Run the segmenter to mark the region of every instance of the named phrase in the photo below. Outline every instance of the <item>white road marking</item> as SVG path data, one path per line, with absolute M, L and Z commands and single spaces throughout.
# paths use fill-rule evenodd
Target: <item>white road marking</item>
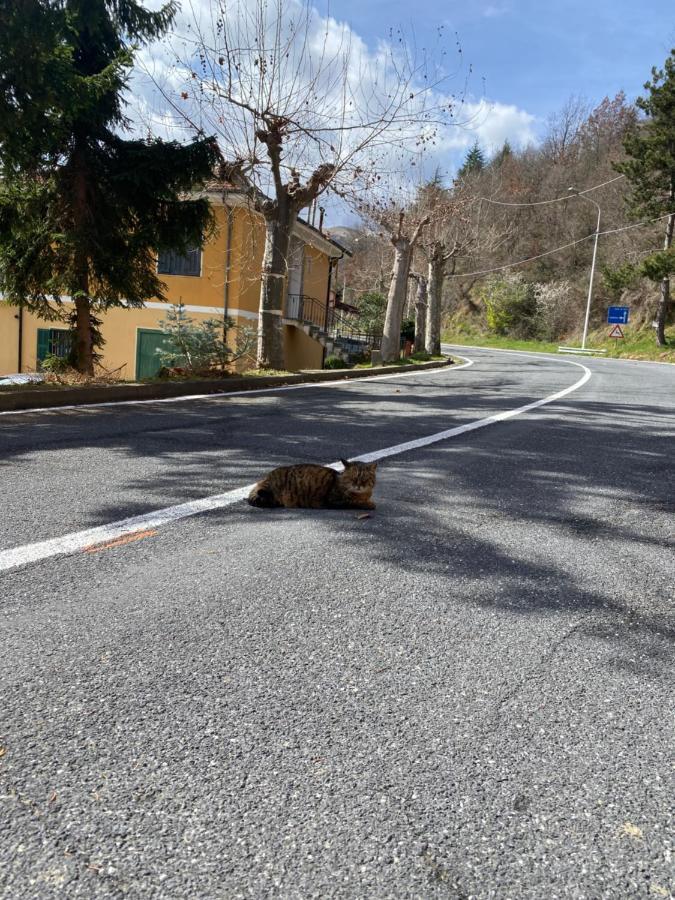
M 452 355 L 459 356 L 456 352 L 454 348 L 459 347 L 465 350 L 475 350 L 524 355 L 542 359 L 548 358 L 552 359 L 558 358 L 556 353 L 549 353 L 542 351 L 528 351 L 485 346 L 469 345 L 456 345 L 448 343 L 444 343 L 441 347 Z M 669 366 L 675 370 L 675 363 L 654 360 L 634 359 L 627 357 L 609 357 L 601 356 L 592 358 L 596 362 L 621 363 L 627 365 L 633 364 L 638 366 L 643 364 Z
M 582 378 L 571 386 L 557 393 L 538 401 L 482 419 L 425 437 L 414 440 L 353 458 L 365 462 L 370 462 L 427 446 L 494 423 L 504 421 L 542 406 L 555 402 L 583 386 L 591 377 L 591 371 L 579 363 L 570 363 L 583 369 L 585 373 Z
M 188 395 L 176 397 L 145 400 L 106 401 L 98 403 L 65 405 L 32 409 L 0 411 L 0 416 L 32 415 L 44 413 L 105 407 L 118 407 L 133 405 L 175 403 L 199 400 L 218 400 L 229 397 L 281 392 L 311 388 L 330 387 L 343 387 L 350 384 L 376 380 L 385 380 L 395 378 L 457 371 L 473 365 L 474 361 L 455 352 L 454 356 L 467 361 L 463 364 L 450 367 L 418 370 L 410 372 L 398 371 L 393 374 L 362 377 L 319 382 L 310 382 L 272 387 L 229 392 L 225 391 L 217 393 Z
M 254 485 L 250 484 L 230 491 L 132 517 L 105 525 L 69 534 L 61 537 L 0 551 L 0 572 L 39 561 L 47 558 L 74 553 L 92 545 L 109 541 L 142 530 L 153 529 L 197 514 L 227 507 L 245 499 Z M 584 371 L 583 377 L 569 387 L 545 398 L 514 409 L 418 439 L 352 458 L 367 462 L 374 461 L 436 443 L 458 435 L 509 419 L 559 400 L 582 387 L 591 377 L 591 371 L 582 364 L 565 359 L 565 364 L 577 366 Z M 339 467 L 339 463 L 330 463 L 334 467 Z

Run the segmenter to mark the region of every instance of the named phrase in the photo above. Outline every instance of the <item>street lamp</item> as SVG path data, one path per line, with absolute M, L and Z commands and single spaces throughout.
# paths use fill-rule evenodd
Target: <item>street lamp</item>
M 595 234 L 592 260 L 585 317 L 582 340 L 582 344 L 580 350 L 583 352 L 594 352 L 586 350 L 586 342 L 588 330 L 593 289 L 593 284 L 599 235 L 600 231 L 601 211 L 600 207 L 596 201 L 586 195 L 581 193 L 575 187 L 571 187 L 567 190 L 578 198 L 586 200 L 596 207 L 598 213 Z M 561 350 L 573 351 L 573 348 L 558 348 Z

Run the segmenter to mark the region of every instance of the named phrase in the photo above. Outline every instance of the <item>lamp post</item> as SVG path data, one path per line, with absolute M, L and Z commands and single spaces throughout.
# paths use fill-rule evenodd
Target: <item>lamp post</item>
M 593 251 L 592 262 L 589 284 L 587 302 L 583 332 L 581 350 L 586 350 L 586 342 L 588 330 L 593 289 L 593 285 L 597 251 L 601 217 L 601 209 L 597 202 L 584 194 L 579 193 L 577 189 L 570 187 L 569 191 L 579 198 L 587 201 L 597 208 L 598 212 Z

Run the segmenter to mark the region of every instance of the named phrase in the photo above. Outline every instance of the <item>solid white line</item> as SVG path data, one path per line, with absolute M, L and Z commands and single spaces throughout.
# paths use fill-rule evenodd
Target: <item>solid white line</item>
M 99 403 L 77 404 L 21 410 L 0 411 L 0 416 L 11 416 L 84 409 L 165 403 L 174 403 L 199 400 L 214 400 L 236 396 L 240 396 L 324 387 L 343 387 L 355 382 L 360 382 L 448 372 L 454 372 L 473 365 L 475 361 L 456 353 L 453 355 L 467 361 L 463 364 L 437 369 L 416 370 L 411 372 L 400 371 L 390 375 L 366 376 L 361 378 L 341 379 L 333 381 L 309 382 L 265 388 L 243 390 L 238 391 L 188 395 L 176 397 L 145 400 L 103 401 Z
M 247 485 L 227 492 L 174 506 L 52 539 L 14 548 L 0 552 L 0 572 L 52 557 L 76 552 L 95 544 L 103 543 L 138 531 L 151 529 L 208 511 L 225 508 L 244 499 L 254 485 Z M 517 416 L 529 411 L 554 402 L 581 388 L 591 378 L 591 372 L 583 364 L 566 360 L 567 364 L 576 366 L 585 371 L 583 377 L 569 387 L 545 398 L 517 408 L 422 438 L 389 447 L 353 458 L 366 462 L 374 461 L 422 447 Z M 339 463 L 330 463 L 334 467 L 339 467 Z
M 555 394 L 523 406 L 438 433 L 354 458 L 364 462 L 375 461 L 390 456 L 427 446 L 494 423 L 504 421 L 537 408 L 554 402 L 566 396 L 584 385 L 591 378 L 591 371 L 579 363 L 570 363 L 583 369 L 585 373 L 582 378 L 571 386 Z
M 556 358 L 556 353 L 549 353 L 541 351 L 530 351 L 474 345 L 456 345 L 443 342 L 442 349 L 444 348 L 453 355 L 459 356 L 455 348 L 460 348 L 464 350 L 475 350 L 489 352 L 516 354 L 542 359 L 547 358 Z M 675 363 L 661 361 L 615 357 L 603 357 L 593 358 L 597 361 L 604 362 L 630 364 L 643 365 L 641 364 L 669 366 L 675 369 Z

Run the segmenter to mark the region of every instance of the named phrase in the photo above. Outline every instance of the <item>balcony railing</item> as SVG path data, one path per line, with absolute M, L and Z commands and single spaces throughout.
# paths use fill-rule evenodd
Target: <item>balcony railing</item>
M 325 331 L 327 330 L 327 309 L 326 304 L 321 302 L 314 298 L 303 294 L 288 294 L 286 300 L 286 309 L 285 314 L 286 318 L 306 324 L 313 324 Z
M 303 294 L 288 294 L 286 300 L 285 317 L 304 324 L 317 326 L 326 336 L 343 344 L 352 352 L 363 351 L 369 349 L 379 349 L 381 341 L 381 336 L 370 332 L 363 331 L 356 326 L 353 320 L 333 308 L 329 308 L 317 299 Z

